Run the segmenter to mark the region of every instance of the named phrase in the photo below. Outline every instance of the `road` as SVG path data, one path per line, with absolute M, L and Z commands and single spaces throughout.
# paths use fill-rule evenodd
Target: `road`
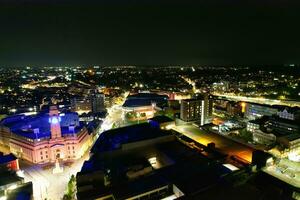
M 298 101 L 292 101 L 282 100 L 268 99 L 260 97 L 252 97 L 240 96 L 225 94 L 219 94 L 215 93 L 214 95 L 216 96 L 223 97 L 229 100 L 236 101 L 242 101 L 246 102 L 262 104 L 271 105 L 280 105 L 293 107 L 297 106 L 300 107 L 300 102 Z
M 26 161 L 20 160 L 19 163 L 22 171 L 23 169 L 25 182 L 31 181 L 33 184 L 33 195 L 35 200 L 43 199 L 52 200 L 58 200 L 62 198 L 67 188 L 67 184 L 72 174 L 76 175 L 76 173 L 80 171 L 84 161 L 89 159 L 89 151 L 87 151 L 84 156 L 79 159 L 75 160 L 69 164 L 65 163 L 66 164 L 61 164 L 63 167 L 63 173 L 57 174 L 52 173 L 53 168 L 53 164 L 48 166 L 42 165 L 33 164 Z
M 173 129 L 178 132 L 204 145 L 206 145 L 211 142 L 215 143 L 216 148 L 228 154 L 229 155 L 234 155 L 242 158 L 248 161 L 249 162 L 251 162 L 253 149 L 244 145 L 238 143 L 222 136 L 214 133 L 209 133 L 196 127 L 192 125 L 178 125 L 180 126 L 175 126 Z

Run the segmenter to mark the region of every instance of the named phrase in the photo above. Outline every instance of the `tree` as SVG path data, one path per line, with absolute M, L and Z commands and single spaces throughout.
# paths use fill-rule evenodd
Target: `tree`
M 112 124 L 112 129 L 114 129 L 118 127 L 115 122 Z
M 66 194 L 63 196 L 63 200 L 76 200 L 76 180 L 74 175 L 72 175 L 68 183 L 67 190 Z

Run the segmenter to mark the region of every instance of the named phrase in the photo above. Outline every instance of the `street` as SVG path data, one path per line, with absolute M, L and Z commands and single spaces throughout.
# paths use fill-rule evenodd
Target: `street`
M 89 158 L 89 149 L 83 157 L 73 162 L 66 162 L 60 166 L 63 166 L 63 173 L 57 174 L 53 174 L 52 172 L 54 164 L 47 165 L 43 165 L 33 164 L 23 160 L 19 160 L 20 165 L 20 169 L 23 170 L 24 174 L 25 182 L 31 181 L 33 184 L 33 195 L 35 200 L 41 199 L 54 200 L 62 199 L 63 196 L 66 190 L 67 184 L 72 174 L 76 175 L 76 173 L 80 171 L 82 166 L 83 162 Z

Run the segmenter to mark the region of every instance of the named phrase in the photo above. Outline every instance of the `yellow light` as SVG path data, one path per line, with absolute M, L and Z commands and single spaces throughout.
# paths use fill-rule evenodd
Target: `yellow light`
M 241 104 L 242 109 L 242 113 L 244 113 L 246 109 L 245 110 L 246 106 L 246 104 L 247 103 L 243 102 Z
M 17 185 L 15 184 L 10 186 L 9 185 L 8 190 L 13 190 L 17 188 Z

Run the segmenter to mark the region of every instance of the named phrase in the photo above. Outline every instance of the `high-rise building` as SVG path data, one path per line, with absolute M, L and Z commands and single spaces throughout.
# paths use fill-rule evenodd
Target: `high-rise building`
M 180 116 L 181 120 L 188 122 L 194 121 L 197 122 L 197 121 L 201 123 L 200 124 L 201 126 L 207 123 L 209 123 L 211 115 L 212 115 L 212 102 L 207 95 L 192 99 L 181 100 L 181 109 Z
M 93 113 L 97 113 L 105 111 L 105 107 L 104 102 L 105 96 L 103 93 L 99 93 L 92 91 L 90 95 L 88 96 L 80 97 L 76 97 L 71 100 L 71 110 L 80 114 L 92 112 Z
M 91 109 L 93 113 L 97 113 L 105 111 L 104 101 L 105 97 L 106 96 L 102 93 L 92 93 L 90 97 L 91 107 Z
M 84 113 L 88 113 L 91 112 L 91 105 L 90 98 L 84 97 L 76 97 L 71 100 L 71 110 L 74 112 L 76 112 L 80 114 Z

